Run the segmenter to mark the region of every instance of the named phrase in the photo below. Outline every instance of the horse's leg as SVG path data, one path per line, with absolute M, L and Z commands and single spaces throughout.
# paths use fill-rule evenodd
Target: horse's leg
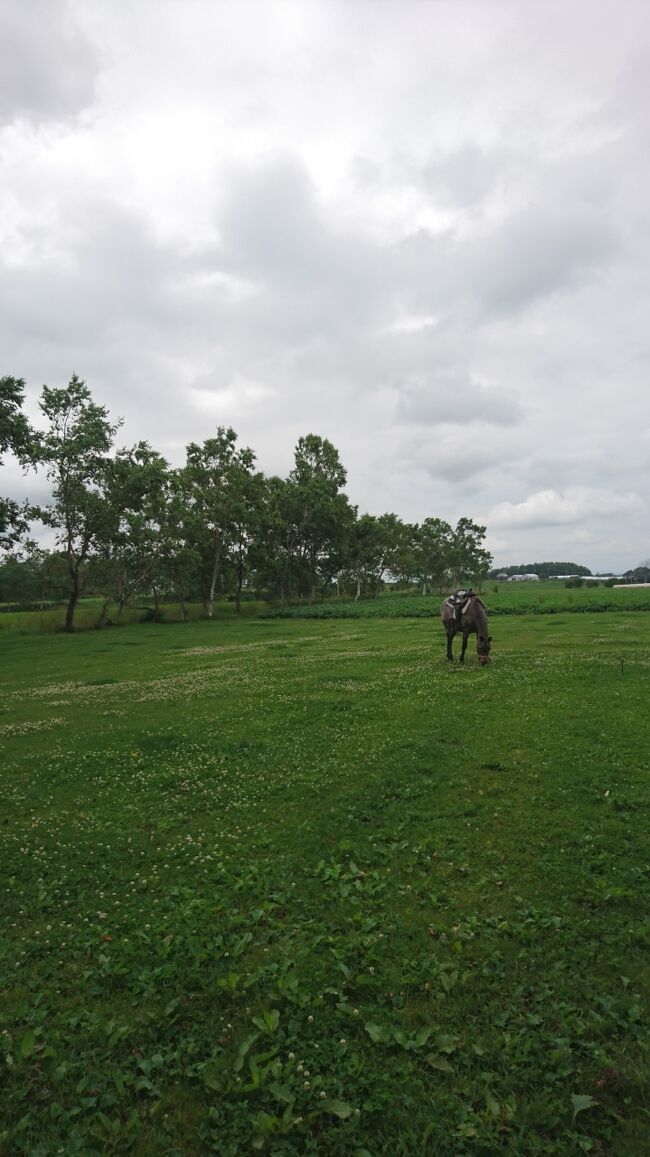
M 453 661 L 452 642 L 455 632 L 452 628 L 447 628 L 447 658 L 449 661 Z
M 463 636 L 462 647 L 460 657 L 460 662 L 464 664 L 464 659 L 466 650 L 468 643 L 469 631 L 463 630 Z

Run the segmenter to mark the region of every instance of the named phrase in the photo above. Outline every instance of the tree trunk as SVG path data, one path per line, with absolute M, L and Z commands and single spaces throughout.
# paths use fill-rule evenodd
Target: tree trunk
M 72 576 L 73 583 L 66 611 L 65 626 L 65 631 L 69 633 L 74 632 L 74 615 L 76 606 L 79 598 L 80 592 L 79 580 L 77 575 Z
M 96 629 L 100 629 L 104 627 L 107 619 L 108 611 L 111 601 L 110 597 L 105 599 L 101 609 L 101 611 L 95 624 Z
M 219 543 L 216 548 L 213 563 L 211 579 L 209 589 L 206 609 L 208 618 L 213 619 L 215 600 L 215 593 L 217 581 L 219 575 L 221 552 L 221 544 Z

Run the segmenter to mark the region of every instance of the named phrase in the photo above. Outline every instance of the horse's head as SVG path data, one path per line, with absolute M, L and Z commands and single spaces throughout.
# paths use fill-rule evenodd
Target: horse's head
M 477 653 L 480 665 L 487 665 L 490 661 L 491 636 L 483 635 L 477 635 Z

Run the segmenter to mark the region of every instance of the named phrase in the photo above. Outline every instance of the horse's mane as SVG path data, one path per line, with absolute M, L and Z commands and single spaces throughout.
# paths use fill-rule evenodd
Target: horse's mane
M 474 601 L 478 602 L 481 607 L 485 610 L 487 609 L 482 599 L 477 595 L 473 595 L 472 597 L 473 601 Z

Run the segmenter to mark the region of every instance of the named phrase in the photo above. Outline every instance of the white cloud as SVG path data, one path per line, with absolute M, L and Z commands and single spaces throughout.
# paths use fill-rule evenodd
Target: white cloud
M 586 488 L 573 488 L 562 494 L 552 489 L 541 491 L 531 495 L 520 503 L 502 502 L 494 506 L 489 514 L 490 525 L 499 528 L 526 527 L 544 527 L 598 520 L 614 515 L 638 513 L 644 510 L 646 503 L 637 493 L 617 494 L 605 491 Z

